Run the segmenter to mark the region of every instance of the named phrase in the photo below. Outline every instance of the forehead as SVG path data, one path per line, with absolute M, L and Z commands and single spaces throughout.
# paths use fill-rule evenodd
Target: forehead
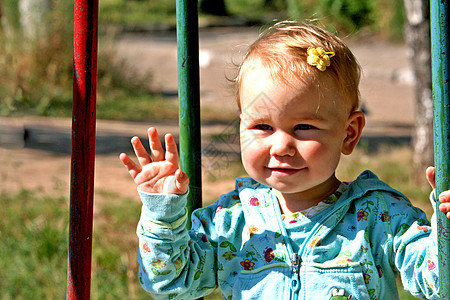
M 256 65 L 248 69 L 242 80 L 240 92 L 241 109 L 243 114 L 254 115 L 259 115 L 279 113 L 290 115 L 302 114 L 317 115 L 327 114 L 335 111 L 344 105 L 342 99 L 336 91 L 337 87 L 333 79 L 328 76 L 322 75 L 313 79 L 307 76 L 303 78 L 293 78 L 288 82 L 281 80 L 275 76 L 266 68 L 260 65 Z

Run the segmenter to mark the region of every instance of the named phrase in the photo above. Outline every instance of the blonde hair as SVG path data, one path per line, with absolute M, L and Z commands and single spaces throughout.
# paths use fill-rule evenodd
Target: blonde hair
M 359 84 L 361 73 L 361 69 L 359 64 L 353 54 L 342 40 L 330 33 L 312 24 L 301 24 L 288 21 L 284 21 L 276 24 L 265 31 L 261 35 L 250 47 L 239 68 L 238 74 L 235 80 L 237 91 L 237 102 L 240 109 L 240 91 L 243 78 L 253 65 L 259 64 L 268 69 L 273 76 L 287 84 L 296 78 L 307 83 L 317 80 L 323 74 L 331 77 L 336 83 L 340 93 L 343 97 L 351 106 L 351 111 L 358 109 L 360 102 Z M 312 66 L 307 63 L 307 51 L 308 47 L 322 47 L 325 51 L 334 52 L 335 56 L 331 58 L 331 65 L 323 72 Z

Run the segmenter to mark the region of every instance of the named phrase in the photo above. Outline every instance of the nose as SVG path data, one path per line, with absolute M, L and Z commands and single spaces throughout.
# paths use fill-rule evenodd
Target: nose
M 294 137 L 289 134 L 285 132 L 279 131 L 278 131 L 272 134 L 272 136 L 270 150 L 270 155 L 275 156 L 294 156 L 296 152 L 295 141 Z

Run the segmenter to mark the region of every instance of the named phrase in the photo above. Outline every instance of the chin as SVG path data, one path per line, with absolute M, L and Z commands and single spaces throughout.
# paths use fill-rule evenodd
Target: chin
M 264 184 L 280 192 L 285 193 L 295 193 L 302 192 L 308 189 L 308 187 L 306 186 L 301 186 L 285 183 L 281 183 L 279 182 L 275 183 L 265 182 Z

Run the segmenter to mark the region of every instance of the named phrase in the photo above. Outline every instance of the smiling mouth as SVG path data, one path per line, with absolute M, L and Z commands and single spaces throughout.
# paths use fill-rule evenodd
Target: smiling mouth
M 268 167 L 267 169 L 273 173 L 275 174 L 282 175 L 291 175 L 296 173 L 302 169 L 286 168 L 272 168 Z

